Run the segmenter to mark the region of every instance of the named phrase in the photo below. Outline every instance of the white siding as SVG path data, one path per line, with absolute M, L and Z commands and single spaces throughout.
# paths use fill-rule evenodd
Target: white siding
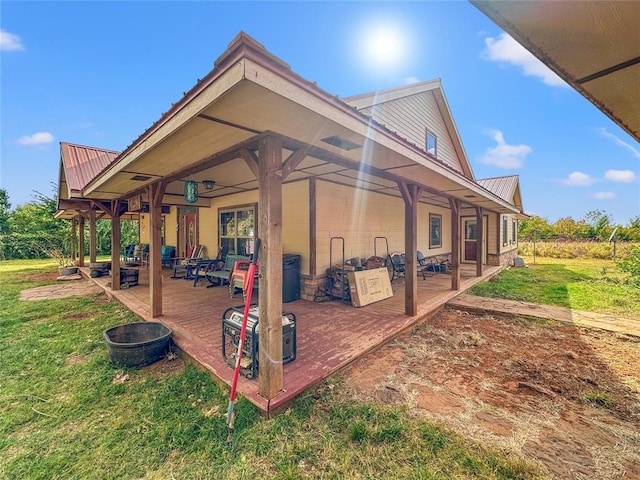
M 443 119 L 432 92 L 423 92 L 363 109 L 362 112 L 373 117 L 375 120 L 426 151 L 426 132 L 428 128 L 437 138 L 437 158 L 457 171 L 462 172 L 461 164 L 456 155 L 452 140 L 448 133 Z
M 387 237 L 390 252 L 404 252 L 404 203 L 401 199 L 322 181 L 317 182 L 316 246 L 317 258 L 317 273 L 321 276 L 330 264 L 330 238 L 335 237 L 344 237 L 345 259 L 357 257 L 366 259 L 374 254 L 374 237 Z M 421 204 L 418 213 L 418 248 L 427 256 L 451 252 L 451 237 L 450 210 Z M 442 214 L 442 248 L 429 250 L 429 235 L 428 228 L 429 212 Z M 332 260 L 334 264 L 342 261 L 342 245 L 340 241 L 335 241 Z M 377 254 L 384 257 L 387 253 L 385 243 L 381 241 L 377 245 Z

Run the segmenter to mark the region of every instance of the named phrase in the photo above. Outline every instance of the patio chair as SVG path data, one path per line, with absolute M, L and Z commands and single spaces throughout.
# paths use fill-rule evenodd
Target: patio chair
M 231 254 L 226 255 L 226 256 L 223 268 L 219 270 L 205 272 L 206 278 L 211 284 L 207 288 L 224 284 L 225 282 L 229 282 L 236 261 L 251 260 L 251 258 L 247 256 Z
M 405 275 L 405 255 L 401 253 L 393 253 L 388 256 L 388 268 L 390 271 L 391 283 L 394 279 Z
M 229 281 L 230 298 L 234 296 L 237 289 L 241 289 L 243 294 L 243 299 L 246 300 L 249 280 L 248 270 L 252 260 L 239 260 L 235 262 Z M 256 289 L 258 285 L 259 264 L 256 264 L 256 269 L 255 271 L 253 288 Z
M 210 259 L 200 260 L 192 270 L 192 277 L 194 281 L 193 287 L 197 286 L 198 282 L 201 278 L 209 278 L 207 274 L 223 269 L 227 253 L 227 247 L 223 245 L 219 250 L 218 254 L 215 259 Z
M 134 262 L 134 253 L 136 245 L 137 244 L 132 244 L 122 247 L 122 260 L 125 264 Z
M 430 277 L 435 275 L 435 272 L 430 269 L 431 263 L 429 259 L 424 256 L 422 252 L 418 250 L 417 253 L 417 263 L 418 261 L 417 269 L 418 273 L 422 275 L 423 279 Z
M 204 259 L 205 255 L 205 247 L 202 245 L 196 245 L 190 257 L 175 257 L 173 260 L 173 264 L 172 268 L 173 272 L 171 278 L 177 278 L 192 279 L 193 270 L 199 261 Z M 178 274 L 184 272 L 184 275 L 178 276 Z
M 176 248 L 172 246 L 162 246 L 161 253 L 161 266 L 163 267 L 172 268 L 173 266 L 175 256 Z

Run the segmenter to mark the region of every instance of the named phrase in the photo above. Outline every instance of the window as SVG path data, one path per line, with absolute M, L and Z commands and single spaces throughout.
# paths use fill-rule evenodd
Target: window
M 427 152 L 435 157 L 437 157 L 437 138 L 434 133 L 428 130 L 427 129 L 426 148 Z
M 512 220 L 512 243 L 515 244 L 517 240 L 517 225 L 515 220 Z
M 429 249 L 442 247 L 442 216 L 437 214 L 433 214 L 429 213 Z
M 255 225 L 255 206 L 243 206 L 224 209 L 219 211 L 219 241 L 220 247 L 226 247 L 227 254 L 233 254 L 251 256 L 254 251 Z
M 503 242 L 503 246 L 509 245 L 508 244 L 508 221 L 506 216 L 503 216 L 502 237 Z

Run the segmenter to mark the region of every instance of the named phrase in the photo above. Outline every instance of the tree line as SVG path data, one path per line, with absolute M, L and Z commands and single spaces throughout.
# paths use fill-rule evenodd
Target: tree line
M 77 237 L 73 239 L 71 221 L 67 219 L 58 219 L 54 216 L 57 210 L 57 200 L 56 195 L 48 196 L 38 192 L 34 193 L 33 200 L 12 210 L 8 193 L 5 189 L 0 189 L 0 260 L 42 258 L 51 257 L 61 255 L 69 256 L 74 243 L 77 249 Z M 96 223 L 96 250 L 98 255 L 108 255 L 111 251 L 111 221 L 98 219 Z M 122 221 L 121 226 L 121 241 L 122 245 L 137 243 L 139 238 L 137 221 Z M 89 234 L 85 232 L 85 252 L 89 252 Z M 57 190 L 54 184 L 53 191 Z
M 628 242 L 640 242 L 640 215 L 634 217 L 625 225 L 618 225 L 614 224 L 610 215 L 601 210 L 595 210 L 587 213 L 583 218 L 576 220 L 570 217 L 563 217 L 551 223 L 545 218 L 535 215 L 527 219 L 520 220 L 518 230 L 520 241 L 547 241 L 556 240 L 579 241 L 610 241 L 615 231 L 615 241 Z

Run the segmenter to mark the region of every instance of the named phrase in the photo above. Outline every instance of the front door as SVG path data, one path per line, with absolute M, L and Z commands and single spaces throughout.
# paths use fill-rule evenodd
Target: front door
M 197 243 L 197 234 L 196 213 L 184 213 L 180 215 L 179 222 L 180 230 L 179 239 L 180 257 L 191 257 L 194 249 Z
M 464 219 L 463 222 L 464 239 L 463 248 L 463 261 L 468 262 L 475 262 L 477 258 L 477 223 L 476 219 Z
M 462 219 L 463 240 L 462 251 L 462 262 L 476 262 L 478 249 L 477 246 L 477 222 L 476 217 L 468 217 Z M 483 231 L 485 232 L 483 240 L 483 263 L 486 263 L 487 229 L 487 217 L 483 218 L 484 227 Z

